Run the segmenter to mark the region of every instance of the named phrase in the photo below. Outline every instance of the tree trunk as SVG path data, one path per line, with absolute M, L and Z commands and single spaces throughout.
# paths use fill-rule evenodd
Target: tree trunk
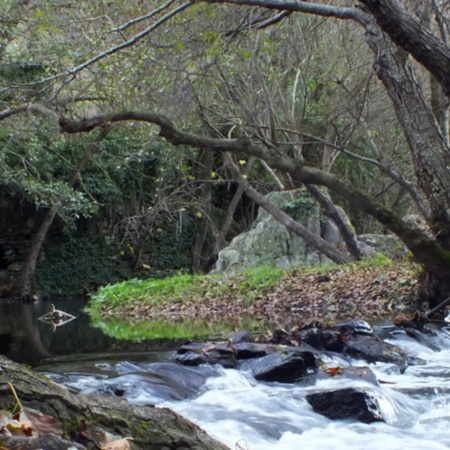
M 203 269 L 202 258 L 202 254 L 208 231 L 208 226 L 211 222 L 210 212 L 211 210 L 211 194 L 212 190 L 211 177 L 213 166 L 213 152 L 206 150 L 198 162 L 203 165 L 202 178 L 204 180 L 202 191 L 202 214 L 198 228 L 193 250 L 192 268 L 195 273 Z
M 49 230 L 57 213 L 56 206 L 53 205 L 46 213 L 32 242 L 26 258 L 25 263 L 18 280 L 17 285 L 13 287 L 12 292 L 26 296 L 32 296 L 34 285 L 34 277 L 37 263 L 42 246 Z
M 173 449 L 212 450 L 229 450 L 226 446 L 208 436 L 202 429 L 167 408 L 132 406 L 124 400 L 111 396 L 105 397 L 70 394 L 66 389 L 58 385 L 39 373 L 31 370 L 0 356 L 0 409 L 12 410 L 16 403 L 8 383 L 12 384 L 23 406 L 30 407 L 55 418 L 61 422 L 63 434 L 78 442 L 86 443 L 86 434 L 89 438 L 103 435 L 107 432 L 124 437 L 133 437 L 132 448 L 140 450 L 169 450 Z
M 233 221 L 234 214 L 244 192 L 244 186 L 239 184 L 228 206 L 224 220 L 216 240 L 217 254 L 226 244 L 226 237 L 230 229 L 231 225 Z M 248 159 L 246 166 L 244 170 L 244 176 L 247 177 L 249 176 L 254 165 L 256 161 L 254 157 Z
M 350 254 L 356 260 L 360 260 L 364 255 L 359 245 L 355 231 L 344 211 L 337 207 L 326 193 L 316 186 L 312 185 L 305 185 L 309 193 L 318 201 L 326 215 L 335 223 L 343 239 Z

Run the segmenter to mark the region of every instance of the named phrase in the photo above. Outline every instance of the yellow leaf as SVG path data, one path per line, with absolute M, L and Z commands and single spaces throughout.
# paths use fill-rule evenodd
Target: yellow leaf
M 211 174 L 211 178 L 216 178 L 216 172 L 213 171 Z
M 245 160 L 239 160 L 239 163 L 241 166 L 246 164 L 247 161 Z
M 203 215 L 200 211 L 196 213 L 196 216 L 199 218 L 201 218 Z

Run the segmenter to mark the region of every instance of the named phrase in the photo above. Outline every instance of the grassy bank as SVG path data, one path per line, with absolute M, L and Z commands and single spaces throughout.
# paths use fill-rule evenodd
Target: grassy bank
M 220 317 L 247 314 L 262 316 L 282 314 L 301 315 L 302 319 L 332 319 L 357 316 L 367 318 L 384 317 L 414 308 L 417 291 L 417 268 L 408 261 L 392 261 L 384 257 L 377 258 L 340 266 L 330 266 L 315 268 L 292 268 L 285 271 L 267 266 L 248 269 L 241 273 L 232 276 L 218 275 L 194 275 L 182 274 L 163 279 L 133 280 L 103 287 L 92 298 L 89 310 L 94 319 L 122 318 L 134 322 L 157 317 L 187 317 L 214 320 Z

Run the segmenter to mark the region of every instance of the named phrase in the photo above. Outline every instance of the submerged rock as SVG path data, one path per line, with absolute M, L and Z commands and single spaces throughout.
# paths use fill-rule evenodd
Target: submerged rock
M 235 367 L 237 362 L 232 347 L 225 344 L 216 344 L 197 343 L 193 344 L 187 344 L 180 347 L 177 352 L 174 358 L 175 361 L 181 364 L 189 366 L 198 366 L 202 364 L 218 364 L 226 368 L 231 368 Z
M 384 421 L 376 398 L 367 392 L 351 388 L 322 392 L 307 395 L 306 398 L 308 402 L 312 407 L 314 411 L 332 420 L 356 420 L 365 423 L 370 423 Z

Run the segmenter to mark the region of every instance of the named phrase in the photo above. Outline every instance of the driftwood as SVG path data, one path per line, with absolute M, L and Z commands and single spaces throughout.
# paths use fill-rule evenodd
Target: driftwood
M 16 402 L 8 382 L 13 385 L 23 406 L 31 407 L 55 418 L 61 422 L 64 438 L 80 442 L 88 448 L 94 448 L 95 436 L 100 436 L 108 432 L 120 437 L 132 437 L 131 448 L 137 450 L 189 450 L 228 450 L 226 446 L 208 436 L 201 428 L 167 408 L 132 406 L 122 399 L 111 397 L 88 396 L 81 394 L 72 394 L 61 386 L 51 381 L 43 375 L 0 356 L 0 409 L 12 410 Z

